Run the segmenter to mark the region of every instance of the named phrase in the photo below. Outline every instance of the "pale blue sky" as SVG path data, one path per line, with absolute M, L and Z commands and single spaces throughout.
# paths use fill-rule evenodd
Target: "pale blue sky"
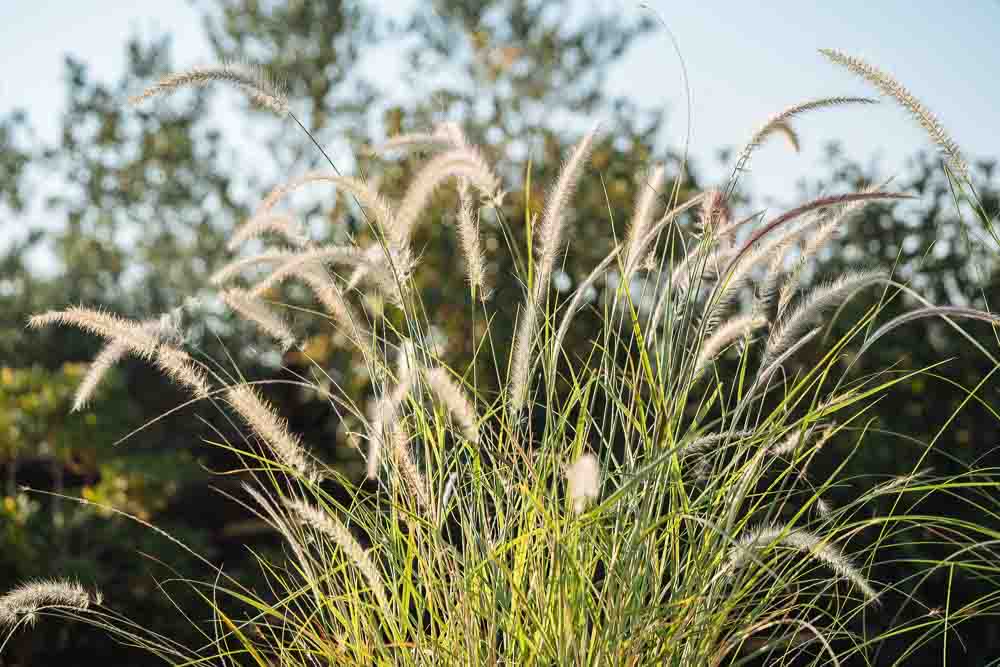
M 717 148 L 742 144 L 753 129 L 772 112 L 805 99 L 832 94 L 872 94 L 865 84 L 826 63 L 815 51 L 820 47 L 833 47 L 862 57 L 893 73 L 936 113 L 970 157 L 1000 156 L 1000 93 L 995 82 L 1000 61 L 1000 2 L 992 0 L 950 2 L 863 2 L 856 0 L 816 3 L 784 1 L 766 3 L 648 0 L 677 36 L 688 68 L 693 94 L 693 155 L 710 177 L 721 179 L 724 171 L 711 158 Z M 63 95 L 62 58 L 68 52 L 90 64 L 95 72 L 112 77 L 123 67 L 123 40 L 132 33 L 172 32 L 178 66 L 211 61 L 195 9 L 181 0 L 146 2 L 115 0 L 0 0 L 0 112 L 19 105 L 29 111 L 33 124 L 44 136 L 53 136 Z M 894 104 L 877 107 L 836 110 L 801 119 L 797 126 L 803 140 L 803 152 L 796 156 L 779 143 L 766 147 L 756 156 L 749 182 L 758 194 L 790 199 L 796 177 L 815 172 L 822 146 L 828 139 L 841 138 L 851 156 L 864 160 L 877 152 L 887 174 L 901 169 L 905 158 L 928 141 Z M 673 144 L 682 139 L 684 105 L 677 61 L 666 37 L 658 35 L 635 47 L 610 84 L 614 91 L 632 94 L 643 104 L 665 106 L 672 110 L 669 138 Z M 602 0 L 602 4 L 620 6 L 622 12 L 642 12 L 639 2 Z M 397 10 L 403 3 L 387 0 L 384 5 Z

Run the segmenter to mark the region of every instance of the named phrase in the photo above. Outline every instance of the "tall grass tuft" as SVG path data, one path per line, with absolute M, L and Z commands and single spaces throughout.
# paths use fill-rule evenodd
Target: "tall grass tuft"
M 970 518 L 998 510 L 996 471 L 969 468 L 945 477 L 919 471 L 830 498 L 843 483 L 844 459 L 821 475 L 809 464 L 818 455 L 853 456 L 827 442 L 852 437 L 860 447 L 870 429 L 865 411 L 895 386 L 929 369 L 853 374 L 850 362 L 915 318 L 940 317 L 995 363 L 992 353 L 964 326 L 999 326 L 1000 318 L 983 311 L 928 303 L 881 269 L 858 270 L 806 289 L 799 275 L 859 207 L 874 200 L 890 205 L 909 196 L 880 187 L 806 201 L 769 218 L 740 210 L 729 185 L 681 198 L 682 188 L 665 189 L 666 168 L 655 164 L 641 180 L 626 238 L 576 282 L 571 298 L 551 299 L 553 276 L 573 226 L 571 213 L 598 129 L 588 131 L 568 154 L 534 230 L 527 275 L 516 276 L 526 296 L 510 335 L 497 326 L 488 300 L 475 302 L 486 314 L 468 327 L 487 326 L 476 358 L 457 362 L 431 334 L 435 313 L 412 286 L 419 258 L 409 247 L 412 231 L 427 215 L 432 192 L 453 180 L 458 190 L 457 230 L 469 284 L 479 289 L 487 262 L 478 245 L 480 205 L 501 207 L 503 185 L 482 152 L 451 124 L 390 139 L 373 150 L 388 153 L 418 149 L 431 153 L 397 202 L 385 196 L 373 182 L 338 174 L 306 174 L 272 190 L 232 239 L 233 252 L 254 237 L 274 245 L 219 269 L 211 281 L 234 310 L 287 347 L 299 336 L 262 299 L 277 299 L 288 280 L 302 281 L 363 363 L 373 396 L 367 415 L 347 386 L 319 392 L 358 420 L 358 450 L 366 450 L 367 484 L 325 465 L 256 387 L 210 375 L 170 336 L 151 325 L 80 307 L 34 316 L 29 325 L 68 324 L 100 336 L 108 342 L 81 388 L 81 403 L 89 399 L 104 369 L 127 353 L 151 361 L 211 409 L 229 405 L 249 432 L 244 444 L 225 444 L 242 459 L 241 475 L 255 511 L 287 545 L 286 558 L 256 554 L 269 590 L 252 591 L 213 566 L 189 582 L 206 606 L 190 617 L 206 642 L 189 648 L 102 608 L 77 585 L 39 581 L 0 597 L 0 622 L 11 634 L 44 611 L 92 625 L 171 664 L 343 665 L 672 665 L 873 663 L 890 640 L 910 653 L 977 616 L 999 612 L 994 532 Z M 351 196 L 377 234 L 366 247 L 316 245 L 275 206 L 296 189 L 316 182 Z M 983 581 L 982 595 L 949 606 L 947 614 L 894 614 L 886 598 L 912 609 L 920 592 L 943 571 Z M 288 104 L 261 76 L 212 68 L 169 77 L 141 98 L 216 80 L 233 83 L 279 112 Z M 863 98 L 831 97 L 785 109 L 754 133 L 733 169 L 737 175 L 755 147 L 777 132 L 799 141 L 790 120 L 810 110 L 870 102 Z M 944 130 L 893 81 L 860 62 L 830 51 L 829 55 L 909 104 L 960 169 L 965 164 Z M 947 494 L 962 518 L 908 510 L 903 500 Z M 896 580 L 879 579 L 880 567 L 906 553 L 913 573 Z M 884 304 L 905 296 L 923 307 L 885 322 Z M 354 301 L 372 293 L 389 298 L 384 310 L 371 314 Z M 640 276 L 653 292 L 645 307 L 631 299 Z M 497 360 L 495 379 L 479 372 L 483 357 Z M 602 324 L 596 327 L 575 316 L 589 306 Z M 544 369 L 544 388 L 531 389 L 537 368 Z M 350 276 L 328 270 L 330 264 L 349 266 Z M 785 254 L 802 249 L 790 268 Z M 586 297 L 601 287 L 606 299 Z

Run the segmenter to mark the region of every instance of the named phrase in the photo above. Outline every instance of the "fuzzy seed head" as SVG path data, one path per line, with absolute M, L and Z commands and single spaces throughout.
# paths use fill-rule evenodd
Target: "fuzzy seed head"
M 243 91 L 255 106 L 268 109 L 279 115 L 286 115 L 289 111 L 287 96 L 284 86 L 276 80 L 262 67 L 233 63 L 226 63 L 221 65 L 209 67 L 196 67 L 183 72 L 168 75 L 138 95 L 130 98 L 129 102 L 133 105 L 137 105 L 151 98 L 166 95 L 187 87 L 201 87 L 217 82 L 229 83 Z
M 276 413 L 272 405 L 260 397 L 256 390 L 248 384 L 231 386 L 227 391 L 227 400 L 242 419 L 271 450 L 276 456 L 279 462 L 296 473 L 308 482 L 316 482 L 323 477 L 303 447 L 300 439 L 289 431 L 288 423 Z
M 582 512 L 590 502 L 596 501 L 600 492 L 600 467 L 597 459 L 592 453 L 585 453 L 578 458 L 569 468 L 566 473 L 569 500 L 572 511 L 578 514 Z
M 92 595 L 77 582 L 66 580 L 38 580 L 22 584 L 0 597 L 0 626 L 12 626 L 23 620 L 31 625 L 37 618 L 38 612 L 51 607 L 69 608 L 81 611 L 87 610 L 91 604 L 101 604 L 102 599 L 99 593 Z

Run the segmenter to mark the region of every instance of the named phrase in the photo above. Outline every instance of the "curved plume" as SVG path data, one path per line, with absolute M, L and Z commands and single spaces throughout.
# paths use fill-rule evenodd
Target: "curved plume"
M 789 347 L 803 330 L 820 316 L 824 310 L 840 303 L 859 290 L 887 279 L 887 275 L 881 271 L 849 273 L 827 285 L 818 287 L 811 291 L 794 310 L 781 320 L 768 339 L 761 365 L 766 366 L 778 355 Z
M 128 343 L 120 341 L 113 341 L 106 344 L 99 354 L 91 361 L 86 374 L 74 394 L 74 401 L 70 412 L 77 412 L 86 407 L 101 381 L 111 368 L 129 354 L 130 350 Z M 157 337 L 161 341 L 171 333 L 172 323 L 161 318 L 156 318 L 139 324 L 143 330 Z
M 473 444 L 479 444 L 478 416 L 472 403 L 460 386 L 453 381 L 448 371 L 440 367 L 425 370 L 424 378 L 431 393 L 461 427 L 463 435 Z
M 285 502 L 286 506 L 298 519 L 303 524 L 331 538 L 363 575 L 382 610 L 384 614 L 391 614 L 392 610 L 387 597 L 384 583 L 373 561 L 351 532 L 339 519 L 315 506 L 298 499 L 290 499 Z
M 538 319 L 549 284 L 561 241 L 564 218 L 564 210 L 574 192 L 598 131 L 598 126 L 594 126 L 577 144 L 570 157 L 564 164 L 555 186 L 549 195 L 544 214 L 536 232 L 538 258 L 533 286 L 528 295 L 514 341 L 511 374 L 508 384 L 510 402 L 509 407 L 513 414 L 520 413 L 527 399 L 531 359 Z
M 386 235 L 391 237 L 396 222 L 392 208 L 374 187 L 361 179 L 322 172 L 310 172 L 272 190 L 260 204 L 250 219 L 245 223 L 243 227 L 253 227 L 261 224 L 260 220 L 270 215 L 273 208 L 285 197 L 308 184 L 317 183 L 331 183 L 354 197 L 362 208 L 372 215 L 375 221 Z
M 266 214 L 259 216 L 255 216 L 248 220 L 245 224 L 238 228 L 228 242 L 226 247 L 231 251 L 235 251 L 245 242 L 259 237 L 267 233 L 271 233 L 279 235 L 292 245 L 298 247 L 304 247 L 309 243 L 309 239 L 302 228 L 290 216 L 279 214 Z
M 268 109 L 282 116 L 289 112 L 288 102 L 284 86 L 277 81 L 262 67 L 231 63 L 226 63 L 221 65 L 210 67 L 197 67 L 178 73 L 168 75 L 138 95 L 128 99 L 131 104 L 136 105 L 148 99 L 169 94 L 186 87 L 204 86 L 216 82 L 228 83 L 242 89 L 254 104 Z
M 735 254 L 725 272 L 728 273 L 751 248 L 765 235 L 774 229 L 812 211 L 827 207 L 856 201 L 871 200 L 899 200 L 912 198 L 911 196 L 898 193 L 875 191 L 839 195 L 817 198 L 794 209 L 788 211 L 769 222 L 755 232 L 751 236 Z
M 271 450 L 277 457 L 280 463 L 301 475 L 303 479 L 312 482 L 320 480 L 323 476 L 303 447 L 300 438 L 290 432 L 287 421 L 278 416 L 271 404 L 262 398 L 252 386 L 246 383 L 229 387 L 226 394 L 228 402 L 242 419 Z
M 654 167 L 646 177 L 639 180 L 640 184 L 636 199 L 635 208 L 627 231 L 625 260 L 626 276 L 631 273 L 630 268 L 641 265 L 644 259 L 645 252 L 641 251 L 639 246 L 653 220 L 657 201 L 665 179 L 665 165 L 659 164 Z
M 275 250 L 271 249 L 250 257 L 237 259 L 230 262 L 210 276 L 209 280 L 212 285 L 220 286 L 235 278 L 246 269 L 258 264 L 283 262 L 296 255 L 294 250 Z
M 206 398 L 210 393 L 210 387 L 204 374 L 187 353 L 163 342 L 142 323 L 124 319 L 109 313 L 80 307 L 72 307 L 62 311 L 53 311 L 30 317 L 28 325 L 34 329 L 53 324 L 71 325 L 104 338 L 110 342 L 123 345 L 134 355 L 157 366 L 171 379 L 190 390 L 199 398 Z
M 868 581 L 840 550 L 816 534 L 801 529 L 778 526 L 762 526 L 745 532 L 730 552 L 729 559 L 723 569 L 729 575 L 750 563 L 758 554 L 766 552 L 776 546 L 783 546 L 795 549 L 826 565 L 841 578 L 851 583 L 859 589 L 870 602 L 877 602 L 878 595 Z
M 884 94 L 893 98 L 913 116 L 946 157 L 949 163 L 959 177 L 965 180 L 969 180 L 969 167 L 957 144 L 932 112 L 917 99 L 900 83 L 890 75 L 860 59 L 833 49 L 820 49 L 820 53 L 833 63 L 846 68 L 875 86 Z
M 767 319 L 759 315 L 745 315 L 732 318 L 721 326 L 701 344 L 700 350 L 694 366 L 693 378 L 699 378 L 711 362 L 716 358 L 731 344 L 737 340 L 747 337 L 753 332 L 767 325 Z
M 276 340 L 283 351 L 292 347 L 296 341 L 295 335 L 285 320 L 254 294 L 238 288 L 232 288 L 221 293 L 220 297 L 228 307 L 245 319 L 252 322 L 262 331 Z
M 92 595 L 77 582 L 69 580 L 44 580 L 40 579 L 23 583 L 0 597 L 0 627 L 6 626 L 13 627 L 23 619 L 30 624 L 36 619 L 39 612 L 47 608 L 58 607 L 87 611 L 92 603 L 98 605 L 102 604 L 102 595 L 98 591 Z
M 741 168 L 745 166 L 753 151 L 761 145 L 771 136 L 777 133 L 785 134 L 795 150 L 799 150 L 798 136 L 790 124 L 791 119 L 795 117 L 811 111 L 851 104 L 876 104 L 877 100 L 863 97 L 833 96 L 821 98 L 794 105 L 770 117 L 761 127 L 756 130 L 742 150 L 738 162 Z
M 929 317 L 941 317 L 945 319 L 953 317 L 977 320 L 987 322 L 995 326 L 1000 326 L 1000 316 L 976 309 L 952 306 L 929 306 L 899 315 L 877 329 L 864 344 L 856 356 L 859 357 L 879 339 L 893 330 L 909 322 Z
M 398 236 L 394 239 L 401 243 L 408 242 L 412 228 L 435 190 L 450 178 L 457 178 L 466 181 L 486 197 L 491 198 L 496 196 L 499 186 L 499 180 L 479 152 L 473 148 L 466 146 L 439 155 L 431 160 L 420 170 L 407 190 L 398 207 Z

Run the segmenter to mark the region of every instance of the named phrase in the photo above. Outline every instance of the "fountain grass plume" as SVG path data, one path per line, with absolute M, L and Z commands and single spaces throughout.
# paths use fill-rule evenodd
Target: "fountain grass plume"
M 499 196 L 499 179 L 478 150 L 471 146 L 464 146 L 435 156 L 418 171 L 399 204 L 397 217 L 398 223 L 394 240 L 400 243 L 408 242 L 413 227 L 436 189 L 449 179 L 456 178 L 479 191 L 482 196 L 489 200 L 493 200 Z
M 283 352 L 296 345 L 296 337 L 289 325 L 282 316 L 267 305 L 263 300 L 253 293 L 239 288 L 230 288 L 220 293 L 221 300 L 231 309 L 245 319 L 255 324 L 258 328 L 276 341 Z
M 371 271 L 367 275 L 375 277 L 376 284 L 391 295 L 397 291 L 392 276 L 370 258 L 369 254 L 363 249 L 352 246 L 331 245 L 310 248 L 282 256 L 281 262 L 267 277 L 257 283 L 250 292 L 254 296 L 260 298 L 280 283 L 292 277 L 301 277 L 303 271 L 330 263 L 337 263 L 355 267 L 363 267 Z
M 0 626 L 13 626 L 22 621 L 32 625 L 40 612 L 53 607 L 82 611 L 88 610 L 92 604 L 99 605 L 104 601 L 99 592 L 90 593 L 77 582 L 66 580 L 54 580 L 40 579 L 21 584 L 0 597 Z
M 899 193 L 875 191 L 844 194 L 817 198 L 788 211 L 771 220 L 753 233 L 733 256 L 725 273 L 729 272 L 763 237 L 773 230 L 806 214 L 819 209 L 848 203 L 856 201 L 879 200 L 896 200 L 911 199 L 911 196 Z
M 865 105 L 876 104 L 877 100 L 864 97 L 835 96 L 821 98 L 793 105 L 770 117 L 761 127 L 756 130 L 742 150 L 740 156 L 741 163 L 745 164 L 753 151 L 761 145 L 770 137 L 777 133 L 781 133 L 785 135 L 794 149 L 799 150 L 799 138 L 790 124 L 791 119 L 808 112 L 853 104 L 860 104 Z
M 227 248 L 231 251 L 235 251 L 243 244 L 250 240 L 258 238 L 266 234 L 276 234 L 295 247 L 306 247 L 309 243 L 309 239 L 302 227 L 293 220 L 289 215 L 268 213 L 258 216 L 253 216 L 243 225 L 239 227 L 227 243 Z
M 563 165 L 556 183 L 549 195 L 544 214 L 536 230 L 537 259 L 533 285 L 529 287 L 525 306 L 521 313 L 513 346 L 508 386 L 509 394 L 509 409 L 512 414 L 520 414 L 527 400 L 532 362 L 532 352 L 535 342 L 537 322 L 544 305 L 557 255 L 561 245 L 563 227 L 565 223 L 565 210 L 576 189 L 578 181 L 589 156 L 599 128 L 596 124 L 576 145 L 570 157 Z
M 255 105 L 268 109 L 279 115 L 286 115 L 289 111 L 287 96 L 284 86 L 261 67 L 236 63 L 225 63 L 220 65 L 208 67 L 197 67 L 181 72 L 167 75 L 138 95 L 129 98 L 130 104 L 137 105 L 149 99 L 166 95 L 188 87 L 199 87 L 218 82 L 227 83 L 241 89 Z
M 229 387 L 226 391 L 226 397 L 230 405 L 242 419 L 277 457 L 278 462 L 308 482 L 316 482 L 322 479 L 323 475 L 304 448 L 299 437 L 290 432 L 287 421 L 278 416 L 272 405 L 260 396 L 252 386 L 247 384 L 240 384 Z
M 924 105 L 904 86 L 889 74 L 857 57 L 832 49 L 819 49 L 820 53 L 833 63 L 843 67 L 872 84 L 884 94 L 894 99 L 911 114 L 941 151 L 956 174 L 965 181 L 969 181 L 969 167 L 958 145 L 933 113 Z
M 393 206 L 370 184 L 363 179 L 317 171 L 307 173 L 272 189 L 259 205 L 252 216 L 244 225 L 242 229 L 251 229 L 263 223 L 261 221 L 271 215 L 273 209 L 279 202 L 304 186 L 315 183 L 330 183 L 352 196 L 363 210 L 372 216 L 384 234 L 390 237 L 395 233 L 396 224 Z
M 996 327 L 1000 327 L 1000 316 L 980 310 L 965 307 L 951 306 L 928 306 L 905 313 L 895 317 L 881 326 L 869 336 L 856 356 L 860 357 L 865 352 L 877 341 L 890 332 L 907 323 L 920 319 L 931 317 L 970 319 L 977 320 L 989 323 Z
M 369 448 L 367 460 L 367 475 L 369 479 L 376 479 L 384 445 L 392 427 L 400 417 L 399 411 L 412 390 L 414 380 L 414 376 L 411 370 L 406 369 L 399 373 L 395 385 L 376 401 L 368 430 Z
M 401 134 L 391 137 L 381 143 L 369 148 L 368 152 L 373 155 L 381 155 L 398 151 L 424 151 L 435 152 L 452 149 L 457 147 L 452 139 L 437 133 L 418 133 Z
M 825 310 L 839 304 L 861 289 L 888 279 L 888 275 L 883 270 L 850 272 L 828 284 L 814 289 L 790 312 L 779 322 L 768 338 L 761 365 L 765 366 L 790 346 L 808 325 L 817 320 Z
M 90 333 L 100 336 L 113 344 L 119 344 L 127 348 L 129 353 L 156 366 L 172 380 L 191 391 L 198 398 L 207 398 L 211 389 L 205 374 L 187 353 L 164 342 L 148 329 L 147 324 L 125 319 L 103 311 L 78 307 L 71 307 L 61 311 L 53 311 L 30 317 L 28 324 L 30 328 L 39 328 L 53 324 L 75 326 Z
M 424 379 L 432 394 L 460 426 L 463 434 L 470 443 L 479 444 L 478 416 L 471 401 L 465 394 L 458 384 L 453 381 L 448 371 L 442 367 L 435 367 L 424 371 Z
M 640 266 L 643 262 L 646 252 L 641 251 L 639 246 L 649 227 L 653 223 L 656 206 L 665 178 L 665 166 L 660 164 L 654 166 L 645 178 L 639 179 L 635 207 L 627 230 L 625 260 L 626 267 Z M 631 273 L 627 268 L 625 274 Z
M 729 576 L 777 546 L 789 547 L 805 554 L 830 568 L 838 577 L 853 584 L 869 602 L 878 603 L 878 594 L 857 567 L 835 546 L 819 535 L 803 529 L 772 525 L 763 525 L 749 530 L 740 536 L 736 546 L 731 549 L 729 559 L 723 570 Z
M 337 518 L 328 512 L 299 499 L 288 499 L 285 506 L 298 518 L 301 523 L 331 538 L 364 577 L 384 614 L 392 613 L 382 577 L 378 571 L 374 562 L 347 527 Z
M 789 304 L 797 288 L 800 274 L 804 267 L 829 241 L 833 236 L 837 232 L 866 206 L 870 204 L 871 200 L 859 200 L 846 203 L 824 220 L 819 221 L 815 232 L 807 237 L 799 257 L 791 271 L 787 273 L 778 295 L 777 318 L 781 317 Z M 871 185 L 860 192 L 875 192 L 889 184 L 888 180 L 880 186 Z
M 600 479 L 601 475 L 599 462 L 592 453 L 584 453 L 578 457 L 566 471 L 567 489 L 567 496 L 573 513 L 580 514 L 588 504 L 598 499 L 600 492 Z
M 429 512 L 431 508 L 431 497 L 426 478 L 420 471 L 411 454 L 409 440 L 406 429 L 401 421 L 395 421 L 389 427 L 388 440 L 391 444 L 391 453 L 393 462 L 404 484 L 422 512 Z
M 257 254 L 247 257 L 235 259 L 226 264 L 211 275 L 209 279 L 210 284 L 217 287 L 225 284 L 240 276 L 242 272 L 249 268 L 262 264 L 274 264 L 286 261 L 296 253 L 296 249 L 269 249 Z
M 126 342 L 116 340 L 107 343 L 89 364 L 87 372 L 75 392 L 71 412 L 78 412 L 82 410 L 88 405 L 101 381 L 111 369 L 129 354 L 130 348 Z M 155 318 L 141 323 L 141 329 L 155 336 L 162 341 L 173 335 L 173 323 L 166 321 L 162 318 Z
M 326 271 L 321 267 L 304 267 L 299 273 L 300 278 L 312 291 L 332 321 L 344 331 L 351 343 L 359 349 L 367 360 L 373 360 L 375 353 L 372 343 L 372 333 L 362 320 L 361 315 L 351 307 L 342 290 Z
M 694 377 L 699 378 L 704 372 L 710 363 L 735 341 L 749 337 L 753 332 L 766 326 L 768 322 L 766 318 L 758 314 L 736 316 L 729 319 L 703 341 L 694 365 Z

